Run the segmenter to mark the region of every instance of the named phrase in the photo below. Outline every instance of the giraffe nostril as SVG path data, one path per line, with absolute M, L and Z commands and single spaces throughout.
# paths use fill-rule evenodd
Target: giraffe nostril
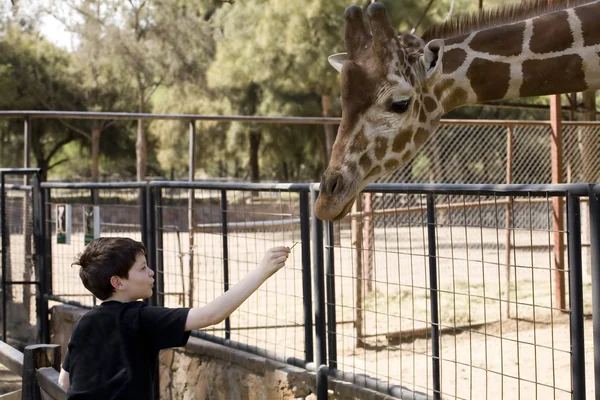
M 337 173 L 328 177 L 324 176 L 323 179 L 321 191 L 330 196 L 336 195 L 343 190 L 343 178 L 341 174 Z

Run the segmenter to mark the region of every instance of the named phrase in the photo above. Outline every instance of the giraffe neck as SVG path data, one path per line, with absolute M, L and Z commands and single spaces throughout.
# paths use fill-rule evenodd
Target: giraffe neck
M 445 51 L 442 59 L 443 65 L 442 80 L 434 89 L 441 100 L 445 112 L 462 105 L 486 101 L 582 91 L 589 89 L 600 89 L 600 28 L 597 22 L 600 18 L 600 0 L 577 7 L 558 11 L 530 19 L 463 35 L 445 40 Z

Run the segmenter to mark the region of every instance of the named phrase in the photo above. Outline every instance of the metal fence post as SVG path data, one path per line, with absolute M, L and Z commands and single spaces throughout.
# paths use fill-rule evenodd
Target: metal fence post
M 46 233 L 44 192 L 40 186 L 40 173 L 34 175 L 31 182 L 32 186 L 32 191 L 33 231 L 35 251 L 35 279 L 38 283 L 36 290 L 36 301 L 37 319 L 39 331 L 39 339 L 41 343 L 49 343 L 50 339 L 47 292 L 47 281 L 45 271 Z
M 141 236 L 141 242 L 145 245 L 148 254 L 146 254 L 147 258 L 150 258 L 151 258 L 149 254 L 153 250 L 149 242 L 148 212 L 147 187 L 143 187 L 139 189 L 139 200 L 140 214 Z M 154 293 L 151 298 L 143 300 L 150 305 L 155 305 Z M 147 262 L 152 269 L 156 267 L 151 263 L 150 259 L 148 259 Z
M 437 263 L 436 247 L 435 202 L 434 194 L 431 193 L 427 195 L 427 216 L 428 250 L 430 289 L 431 320 L 432 342 L 432 362 L 433 394 L 433 398 L 437 400 L 441 399 L 440 368 L 440 352 L 438 294 Z
M 99 194 L 97 189 L 92 187 L 91 189 L 90 187 L 90 201 L 92 206 L 93 206 L 97 205 L 98 201 L 98 196 Z M 96 296 L 93 296 L 92 298 L 92 302 L 95 307 L 97 304 L 97 300 Z M 84 237 L 85 239 L 85 235 L 84 233 Z
M 8 231 L 6 228 L 7 223 L 6 218 L 6 203 L 5 180 L 5 174 L 0 171 L 0 217 L 2 249 L 1 254 L 1 266 L 2 274 L 1 278 L 2 290 L 2 339 L 5 343 L 7 340 L 7 321 L 6 290 L 7 286 L 6 282 L 7 262 L 7 256 L 6 249 L 8 249 Z
M 146 201 L 146 226 L 147 232 L 146 236 L 147 258 L 147 262 L 155 272 L 155 275 L 158 275 L 156 260 L 156 224 L 154 199 L 154 187 L 147 185 L 144 189 L 146 193 L 145 199 Z M 159 305 L 158 298 L 158 288 L 154 290 L 151 299 L 152 303 L 151 304 L 155 306 Z
M 52 234 L 53 230 L 52 219 L 51 194 L 51 189 L 47 188 L 42 188 L 43 197 L 44 219 L 43 221 L 44 225 L 44 248 L 43 259 L 44 259 L 42 272 L 46 291 L 44 295 L 53 295 L 53 284 L 52 280 L 53 276 L 52 265 Z
M 313 188 L 311 191 L 312 217 L 311 242 L 313 253 L 313 279 L 315 302 L 315 360 L 318 371 L 317 378 L 317 399 L 322 400 L 327 399 L 328 383 L 327 375 L 324 369 L 327 362 L 326 344 L 325 305 L 325 287 L 323 253 L 323 222 L 314 215 L 314 205 L 317 197 L 317 193 Z
M 40 400 L 45 397 L 42 397 L 36 375 L 36 370 L 40 368 L 49 367 L 53 367 L 56 371 L 60 371 L 61 363 L 61 350 L 60 345 L 54 344 L 38 344 L 25 347 L 23 354 L 22 383 L 22 400 Z
M 589 185 L 589 198 L 590 240 L 591 272 L 592 277 L 592 303 L 593 325 L 594 363 L 594 370 L 596 399 L 600 399 L 600 201 L 596 192 L 600 191 L 600 185 Z
M 582 267 L 581 238 L 580 201 L 578 197 L 568 193 L 567 200 L 568 248 L 569 276 L 570 337 L 571 336 L 571 369 L 573 396 L 572 400 L 584 400 L 586 396 L 585 387 L 585 360 L 584 337 L 583 292 Z
M 334 251 L 334 227 L 332 222 L 329 221 L 325 223 L 325 265 L 327 305 L 326 310 L 327 310 L 328 364 L 331 369 L 337 369 L 337 352 L 336 311 L 335 306 L 336 302 L 335 295 L 335 274 Z
M 299 192 L 300 210 L 301 246 L 302 268 L 302 284 L 303 300 L 304 322 L 305 352 L 305 362 L 314 362 L 314 351 L 313 332 L 312 328 L 313 324 L 313 319 L 311 281 L 310 238 L 311 234 L 310 229 L 310 214 L 309 193 L 305 191 Z
M 224 292 L 228 291 L 229 287 L 229 274 L 228 251 L 228 231 L 227 204 L 227 191 L 222 189 L 221 194 L 221 207 L 222 229 L 223 253 L 223 272 L 224 288 Z M 228 341 L 231 336 L 231 324 L 229 316 L 225 320 L 225 336 Z
M 153 187 L 155 224 L 155 252 L 156 260 L 155 258 L 156 273 L 155 278 L 158 306 L 164 306 L 164 297 L 165 293 L 164 288 L 164 261 L 163 228 L 162 187 Z

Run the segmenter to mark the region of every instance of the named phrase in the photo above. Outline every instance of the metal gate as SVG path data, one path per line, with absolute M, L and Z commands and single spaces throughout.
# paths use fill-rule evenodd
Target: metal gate
M 45 292 L 43 275 L 45 222 L 42 193 L 40 189 L 40 169 L 0 169 L 0 224 L 1 246 L 1 312 L 0 316 L 2 323 L 1 338 L 18 346 L 36 342 L 49 343 L 48 307 L 43 295 Z

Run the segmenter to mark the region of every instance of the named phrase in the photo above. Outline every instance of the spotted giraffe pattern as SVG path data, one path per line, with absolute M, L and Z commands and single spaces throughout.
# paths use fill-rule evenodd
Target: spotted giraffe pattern
M 361 8 L 352 5 L 345 12 L 345 31 L 346 59 L 338 65 L 342 95 L 342 118 L 328 167 L 323 176 L 315 210 L 318 218 L 330 220 L 342 218 L 349 210 L 356 196 L 368 183 L 408 162 L 436 129 L 443 114 L 459 106 L 485 101 L 579 91 L 600 88 L 600 25 L 596 22 L 600 16 L 600 0 L 571 8 L 558 9 L 525 19 L 479 29 L 443 39 L 433 39 L 428 43 L 413 35 L 396 35 L 382 4 L 372 3 L 367 10 L 369 27 L 365 26 Z M 393 111 L 393 104 L 408 99 L 410 104 L 402 112 Z
M 443 76 L 437 87 L 447 86 L 444 91 L 446 97 L 456 97 L 455 91 L 466 92 L 466 99 L 462 102 L 449 102 L 445 112 L 454 107 L 483 101 L 582 91 L 597 88 L 600 84 L 600 27 L 597 22 L 600 12 L 600 1 L 569 9 L 556 11 L 548 14 L 504 26 L 492 28 L 447 40 L 443 60 Z

